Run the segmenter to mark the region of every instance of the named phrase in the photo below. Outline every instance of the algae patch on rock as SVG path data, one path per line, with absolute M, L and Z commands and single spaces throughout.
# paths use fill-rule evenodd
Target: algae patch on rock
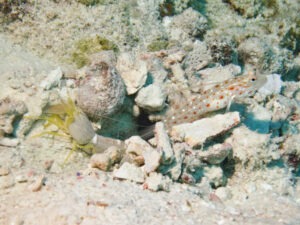
M 106 2 L 106 0 L 77 0 L 78 2 L 82 4 L 87 6 L 91 6 L 99 4 L 105 4 Z
M 105 50 L 109 50 L 118 51 L 118 46 L 111 41 L 103 37 L 97 35 L 97 36 L 89 38 L 79 40 L 75 43 L 75 47 L 72 53 L 71 54 L 71 59 L 70 57 L 71 62 L 75 63 L 78 68 L 80 68 L 88 64 L 89 62 L 89 55 Z

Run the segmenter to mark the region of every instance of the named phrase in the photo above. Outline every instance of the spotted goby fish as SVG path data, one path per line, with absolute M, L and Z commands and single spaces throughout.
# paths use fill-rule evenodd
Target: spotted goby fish
M 239 76 L 231 79 L 226 80 L 199 94 L 193 96 L 185 101 L 179 102 L 173 105 L 162 118 L 167 130 L 169 130 L 175 125 L 192 122 L 202 118 L 205 114 L 226 108 L 234 99 L 241 99 L 241 98 L 253 95 L 267 80 L 263 77 L 258 77 L 252 72 L 247 73 L 249 74 Z

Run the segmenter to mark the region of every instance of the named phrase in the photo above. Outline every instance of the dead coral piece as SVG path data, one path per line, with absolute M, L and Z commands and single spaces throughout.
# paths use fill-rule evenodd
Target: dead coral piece
M 163 152 L 163 164 L 171 164 L 174 159 L 174 152 L 171 145 L 169 137 L 165 129 L 165 127 L 163 123 L 162 122 L 158 122 L 155 126 L 155 134 L 157 145 L 157 149 Z
M 192 123 L 187 123 L 179 125 L 173 126 L 171 133 L 171 137 L 179 141 L 184 141 L 192 147 L 200 146 L 208 139 L 225 132 L 232 128 L 240 123 L 240 117 L 238 112 L 231 112 L 221 115 L 217 115 L 210 118 L 206 118 L 196 121 Z

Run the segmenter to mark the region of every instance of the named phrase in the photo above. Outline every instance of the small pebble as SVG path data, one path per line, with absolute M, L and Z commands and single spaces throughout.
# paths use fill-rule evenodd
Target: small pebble
M 30 184 L 28 188 L 30 188 L 28 189 L 34 192 L 40 191 L 42 187 L 43 183 L 43 182 L 45 178 L 42 174 L 41 176 L 40 176 L 31 184 Z
M 50 170 L 53 164 L 54 160 L 46 160 L 44 163 L 44 169 L 46 170 Z
M 91 166 L 93 168 L 97 168 L 103 171 L 109 171 L 111 168 L 112 163 L 110 158 L 107 154 L 103 153 L 98 153 L 93 155 L 90 160 Z
M 16 174 L 15 181 L 19 183 L 24 183 L 28 181 L 28 177 L 24 174 L 18 174 L 17 176 Z

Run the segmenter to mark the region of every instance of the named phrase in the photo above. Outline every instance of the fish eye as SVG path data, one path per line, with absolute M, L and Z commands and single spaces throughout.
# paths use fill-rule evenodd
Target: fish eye
M 256 79 L 257 78 L 252 78 L 251 80 L 253 83 Z

